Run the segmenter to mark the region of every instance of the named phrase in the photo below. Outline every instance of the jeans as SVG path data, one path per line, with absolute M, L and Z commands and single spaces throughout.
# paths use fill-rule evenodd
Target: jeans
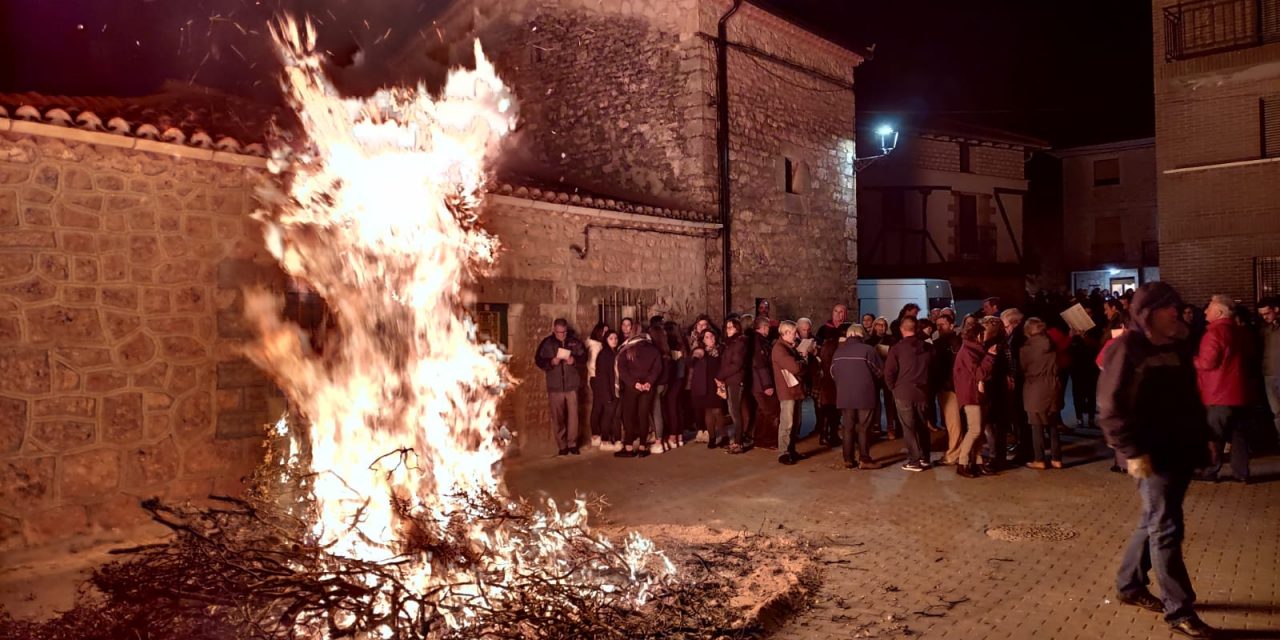
M 841 430 L 843 459 L 847 463 L 852 463 L 864 461 L 871 461 L 869 438 L 873 420 L 879 413 L 874 409 L 843 409 L 842 413 Z M 855 444 L 857 454 L 855 459 Z
M 794 451 L 795 445 L 795 437 L 798 431 L 796 418 L 800 412 L 800 400 L 779 400 L 780 407 L 777 446 L 780 451 L 784 450 L 788 452 Z
M 961 409 L 955 391 L 940 391 L 937 395 L 938 403 L 941 409 L 943 423 L 948 435 L 948 445 L 943 457 L 943 462 L 954 465 L 960 457 L 960 446 L 964 430 L 961 421 Z
M 1045 444 L 1044 431 L 1048 430 L 1049 434 L 1051 459 L 1055 461 L 1062 461 L 1060 436 L 1057 427 L 1056 416 L 1049 412 L 1028 412 L 1031 432 L 1031 450 L 1032 459 L 1039 462 L 1044 462 Z
M 898 418 L 907 448 L 907 462 L 928 461 L 930 454 L 930 444 L 929 435 L 925 422 L 925 414 L 927 407 L 927 401 L 914 402 L 895 399 Z
M 742 444 L 746 426 L 744 418 L 743 405 L 743 386 L 741 382 L 736 384 L 726 384 L 726 392 L 729 415 L 732 423 L 729 427 L 728 434 L 733 444 Z
M 964 405 L 963 412 L 965 419 L 965 430 L 956 463 L 960 465 L 974 464 L 979 456 L 975 456 L 978 440 L 983 435 L 984 419 L 981 405 Z
M 643 446 L 645 437 L 647 433 L 655 397 L 654 391 L 642 392 L 623 386 L 621 402 L 622 419 L 625 431 L 623 443 L 628 446 L 632 445 Z
M 1183 558 L 1181 545 L 1184 537 L 1183 503 L 1191 478 L 1190 472 L 1157 473 L 1148 478 L 1136 479 L 1142 507 L 1139 521 L 1125 549 L 1117 577 L 1117 591 L 1124 596 L 1132 596 L 1147 588 L 1149 582 L 1148 573 L 1154 569 L 1165 610 L 1165 621 L 1175 623 L 1194 615 L 1193 606 L 1196 598 Z
M 1206 478 L 1216 478 L 1221 469 L 1226 441 L 1231 441 L 1230 465 L 1235 478 L 1243 480 L 1249 477 L 1249 453 L 1247 436 L 1250 408 L 1241 406 L 1231 406 L 1209 405 L 1207 409 L 1208 424 L 1215 436 L 1213 443 L 1215 453 L 1212 465 L 1204 472 Z
M 577 390 L 572 391 L 554 392 L 548 392 L 550 412 L 558 448 L 562 450 L 578 446 L 578 411 Z
M 1280 376 L 1265 376 L 1265 385 L 1266 393 L 1270 409 L 1273 415 L 1275 428 L 1279 438 L 1280 436 Z

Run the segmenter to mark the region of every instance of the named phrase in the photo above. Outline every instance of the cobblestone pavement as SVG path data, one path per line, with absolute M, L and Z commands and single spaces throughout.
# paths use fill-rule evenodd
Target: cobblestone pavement
M 776 633 L 777 638 L 999 638 L 1126 639 L 1175 637 L 1156 614 L 1115 603 L 1112 581 L 1123 545 L 1136 520 L 1138 503 L 1131 478 L 1109 472 L 1110 457 L 1095 437 L 1067 437 L 1066 470 L 1016 469 L 993 478 L 963 479 L 950 466 L 919 473 L 906 473 L 893 464 L 873 471 L 844 470 L 837 452 L 820 448 L 812 437 L 799 448 L 815 455 L 790 468 L 775 463 L 775 452 L 758 450 L 736 457 L 695 444 L 643 459 L 618 459 L 594 449 L 578 457 L 523 460 L 508 472 L 509 486 L 527 496 L 542 491 L 561 500 L 580 492 L 605 496 L 604 520 L 618 524 L 693 524 L 804 536 L 819 542 L 824 581 L 811 607 L 790 618 Z M 1188 537 L 1185 547 L 1202 617 L 1232 638 L 1280 638 L 1280 457 L 1254 460 L 1255 485 L 1195 483 L 1186 502 Z M 990 537 L 987 530 L 1002 525 L 1051 525 L 1076 534 L 1067 540 L 1002 541 Z M 872 450 L 877 459 L 901 460 L 901 441 L 887 441 Z

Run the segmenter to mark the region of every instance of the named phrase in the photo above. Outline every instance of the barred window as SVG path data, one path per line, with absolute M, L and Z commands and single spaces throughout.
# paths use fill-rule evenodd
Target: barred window
M 1255 299 L 1260 300 L 1270 297 L 1280 296 L 1280 256 L 1275 257 L 1263 257 L 1255 258 Z
M 1263 158 L 1280 157 L 1280 96 L 1261 97 L 1260 102 L 1261 146 L 1261 154 Z

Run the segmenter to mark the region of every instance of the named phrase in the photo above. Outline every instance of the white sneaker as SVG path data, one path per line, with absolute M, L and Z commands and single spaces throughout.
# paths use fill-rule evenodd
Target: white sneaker
M 658 442 L 655 442 L 650 445 L 650 454 L 659 454 L 663 453 L 662 443 Z
M 591 442 L 591 446 L 598 448 L 601 448 L 603 445 L 601 436 L 592 436 Z
M 609 450 L 616 452 L 617 451 L 622 451 L 624 447 L 622 441 L 617 441 L 609 444 Z
M 699 430 L 695 437 L 695 442 L 704 443 L 709 441 L 709 439 L 707 431 Z

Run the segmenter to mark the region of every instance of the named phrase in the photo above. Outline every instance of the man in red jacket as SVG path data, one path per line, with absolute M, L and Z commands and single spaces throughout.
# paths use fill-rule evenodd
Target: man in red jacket
M 1236 324 L 1232 316 L 1234 301 L 1225 295 L 1214 295 L 1204 311 L 1208 325 L 1199 346 L 1198 354 L 1194 359 L 1202 402 L 1206 406 L 1209 425 L 1215 435 L 1213 464 L 1198 477 L 1202 480 L 1217 481 L 1222 462 L 1225 442 L 1231 440 L 1231 466 L 1235 482 L 1247 483 L 1249 475 L 1248 447 L 1246 435 L 1252 397 L 1253 382 L 1249 378 L 1250 341 L 1245 329 Z

